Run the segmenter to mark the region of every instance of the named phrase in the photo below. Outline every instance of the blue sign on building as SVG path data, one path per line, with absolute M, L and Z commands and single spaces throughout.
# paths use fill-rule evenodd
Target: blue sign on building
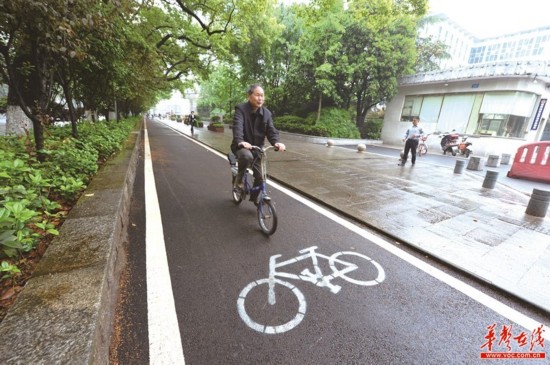
M 533 123 L 531 127 L 531 130 L 537 130 L 539 126 L 541 119 L 542 114 L 544 110 L 545 105 L 547 101 L 547 99 L 541 99 L 534 118 Z

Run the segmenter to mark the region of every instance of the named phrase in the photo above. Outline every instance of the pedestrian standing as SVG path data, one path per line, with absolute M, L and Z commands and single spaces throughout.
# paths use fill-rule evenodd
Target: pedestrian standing
M 419 117 L 412 117 L 412 127 L 408 128 L 405 134 L 403 141 L 405 144 L 404 153 L 401 162 L 398 166 L 404 166 L 408 159 L 408 154 L 410 150 L 411 153 L 411 161 L 413 166 L 415 165 L 417 148 L 419 143 L 419 139 L 423 133 L 422 128 L 418 126 L 420 121 Z
M 194 133 L 194 127 L 196 123 L 196 117 L 193 110 L 191 113 L 188 118 L 189 124 L 190 122 L 191 130 L 191 135 L 195 134 Z

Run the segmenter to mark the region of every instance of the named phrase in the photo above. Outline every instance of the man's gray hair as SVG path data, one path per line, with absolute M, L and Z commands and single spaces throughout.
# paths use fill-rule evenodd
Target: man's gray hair
M 249 95 L 253 94 L 256 89 L 258 88 L 262 88 L 263 87 L 259 84 L 258 83 L 250 85 L 247 91 L 247 95 Z

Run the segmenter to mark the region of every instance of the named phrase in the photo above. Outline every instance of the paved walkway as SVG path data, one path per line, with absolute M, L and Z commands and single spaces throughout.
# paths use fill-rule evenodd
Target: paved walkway
M 550 313 L 550 220 L 550 212 L 543 219 L 525 214 L 530 196 L 497 182 L 494 189 L 482 188 L 484 177 L 466 170 L 461 174 L 454 174 L 453 168 L 423 163 L 418 159 L 416 166 L 397 167 L 397 159 L 368 153 L 362 153 L 342 147 L 327 147 L 321 143 L 308 143 L 284 133 L 282 140 L 287 146 L 287 152 L 270 154 L 269 167 L 272 178 L 297 190 L 371 227 L 421 250 L 545 310 Z M 205 128 L 196 128 L 194 138 L 224 153 L 228 152 L 231 139 L 231 130 L 227 127 L 224 133 L 210 132 Z M 164 123 L 189 135 L 191 129 L 183 124 L 165 120 Z

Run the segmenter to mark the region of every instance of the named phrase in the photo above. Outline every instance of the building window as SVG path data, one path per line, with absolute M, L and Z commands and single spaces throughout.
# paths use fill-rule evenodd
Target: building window
M 468 63 L 470 64 L 474 64 L 483 62 L 483 60 L 486 48 L 485 46 L 480 46 L 482 47 L 473 47 L 471 50 L 469 59 Z
M 407 96 L 405 99 L 401 115 L 401 121 L 406 122 L 411 121 L 414 116 L 418 117 L 420 114 L 420 110 L 422 106 L 423 97 L 419 96 Z
M 536 95 L 524 92 L 492 92 L 484 94 L 482 104 L 480 110 L 477 133 L 481 135 L 488 135 L 500 137 L 519 138 L 524 138 L 530 116 L 532 113 L 536 99 Z
M 502 44 L 494 44 L 496 45 L 491 45 L 488 47 L 488 51 L 486 57 L 486 61 L 488 62 L 492 62 L 497 60 L 501 45 Z
M 506 123 L 507 115 L 497 114 L 480 114 L 480 121 L 478 129 L 477 134 L 483 135 L 494 136 L 502 135 L 502 129 L 504 124 Z
M 528 122 L 528 118 L 519 116 L 500 114 L 480 114 L 480 122 L 477 134 L 481 135 L 490 136 L 514 138 L 524 138 Z

